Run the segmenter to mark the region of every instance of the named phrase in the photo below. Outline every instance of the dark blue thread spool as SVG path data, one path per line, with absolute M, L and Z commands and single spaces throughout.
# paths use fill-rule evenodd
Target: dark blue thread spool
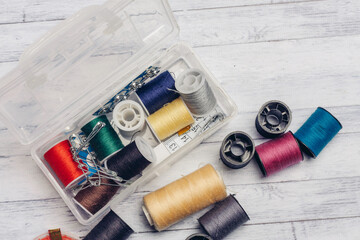
M 323 108 L 319 107 L 316 110 L 306 121 L 294 135 L 299 142 L 303 151 L 314 158 L 316 158 L 319 154 L 325 147 L 334 137 L 342 128 L 341 124 L 333 115 Z
M 180 96 L 175 89 L 175 82 L 173 78 L 169 72 L 165 71 L 157 77 L 151 81 L 146 84 L 136 92 L 138 96 L 147 110 L 150 115 L 155 112 L 161 108 L 166 104 L 174 100 Z

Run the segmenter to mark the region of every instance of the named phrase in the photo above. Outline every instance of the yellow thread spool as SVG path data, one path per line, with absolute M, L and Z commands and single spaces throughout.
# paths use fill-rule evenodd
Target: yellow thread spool
M 147 119 L 150 125 L 159 139 L 163 140 L 170 136 L 189 125 L 195 122 L 190 112 L 185 104 L 180 97 L 170 103 L 166 105 L 148 117 Z
M 155 226 L 156 230 L 161 231 L 190 215 L 212 204 L 225 199 L 227 195 L 224 183 L 221 177 L 212 165 L 208 164 L 207 165 L 188 175 L 169 184 L 164 187 L 146 195 L 143 199 L 144 203 L 143 210 L 150 224 Z

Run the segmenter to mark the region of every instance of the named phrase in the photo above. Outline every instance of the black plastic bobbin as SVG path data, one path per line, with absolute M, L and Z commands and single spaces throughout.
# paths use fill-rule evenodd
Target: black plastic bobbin
M 186 238 L 186 240 L 214 240 L 211 237 L 205 234 L 196 233 L 194 234 L 193 234 Z
M 231 168 L 236 169 L 244 167 L 250 162 L 254 155 L 255 151 L 255 145 L 252 139 L 249 135 L 244 132 L 238 131 L 234 131 L 236 132 L 232 132 L 226 136 L 222 143 L 220 151 L 220 157 L 223 163 L 227 166 Z
M 255 125 L 257 130 L 263 137 L 270 138 L 274 138 L 282 134 L 286 131 L 290 124 L 292 119 L 291 109 L 285 103 L 276 100 L 272 100 L 265 103 L 260 109 L 258 113 L 255 121 Z

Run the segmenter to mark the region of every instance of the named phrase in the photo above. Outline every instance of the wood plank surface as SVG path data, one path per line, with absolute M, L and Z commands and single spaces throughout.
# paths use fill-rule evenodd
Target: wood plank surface
M 235 193 L 251 220 L 228 236 L 226 239 L 327 240 L 347 239 L 356 240 L 360 238 L 360 170 L 358 162 L 360 155 L 360 35 L 360 0 L 213 0 L 183 1 L 169 0 L 181 30 L 179 39 L 190 43 L 203 61 L 238 105 L 239 112 L 229 124 L 209 138 L 156 179 L 138 189 L 138 191 L 113 209 L 137 231 L 129 239 L 184 239 L 190 234 L 201 231 L 196 221 L 207 209 L 193 215 L 161 233 L 157 233 L 148 225 L 141 210 L 142 198 L 145 194 L 197 169 L 207 163 L 213 164 L 222 175 L 230 193 Z M 255 131 L 254 122 L 257 111 L 264 102 L 273 99 L 278 99 L 287 103 L 293 111 L 293 121 L 289 130 L 296 131 L 317 106 L 327 107 L 341 122 L 344 128 L 316 159 L 307 158 L 298 164 L 267 178 L 263 178 L 256 162 L 251 162 L 245 169 L 233 170 L 225 167 L 219 159 L 219 148 L 224 136 L 232 131 L 241 130 L 250 134 L 258 145 L 265 140 Z M 78 222 L 30 156 L 30 147 L 20 145 L 5 126 L 0 121 L 0 175 L 4 177 L 0 182 L 0 239 L 31 239 L 53 227 L 59 227 L 82 238 L 94 226 L 83 226 Z M 105 0 L 63 0 L 0 0 L 0 78 L 15 67 L 23 51 L 33 42 L 64 19 L 84 7 L 95 4 L 101 4 Z

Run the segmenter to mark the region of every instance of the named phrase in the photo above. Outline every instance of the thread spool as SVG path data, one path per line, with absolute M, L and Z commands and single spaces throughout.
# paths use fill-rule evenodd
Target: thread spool
M 251 161 L 254 155 L 255 151 L 255 147 L 254 143 L 252 139 L 249 135 L 244 132 L 237 131 L 229 134 L 225 137 L 222 143 L 220 150 L 220 158 L 225 165 L 233 169 L 236 169 L 244 167 Z
M 270 138 L 274 138 L 281 135 L 286 131 L 290 124 L 292 119 L 291 109 L 284 103 L 280 101 L 276 100 L 272 100 L 265 103 L 260 109 L 258 113 L 255 121 L 255 125 L 257 130 L 263 137 Z
M 160 140 L 163 140 L 177 132 L 182 129 L 194 123 L 194 119 L 185 104 L 181 98 L 178 98 L 173 101 L 157 111 L 148 117 L 147 119 L 150 126 Z
M 316 110 L 306 121 L 294 135 L 300 143 L 303 151 L 314 158 L 316 158 L 319 154 L 325 147 L 335 136 L 342 128 L 341 123 L 329 112 L 325 108 L 318 107 Z
M 194 69 L 189 69 L 185 71 L 179 75 L 175 82 L 175 86 L 191 112 L 196 115 L 203 115 L 209 112 L 215 107 L 216 103 L 216 99 L 206 80 L 204 73 L 201 70 L 193 68 Z
M 47 151 L 44 155 L 44 158 L 49 165 L 55 173 L 58 178 L 65 187 L 65 188 L 69 188 L 73 186 L 84 178 L 84 174 L 82 170 L 78 168 L 78 164 L 73 160 L 73 155 L 72 155 L 70 142 L 67 139 L 58 143 Z
M 128 239 L 129 236 L 134 232 L 132 228 L 125 222 L 115 213 L 111 210 L 110 211 L 92 230 L 87 234 L 83 240 L 123 240 Z
M 79 205 L 86 211 L 90 214 L 95 214 L 101 209 L 110 201 L 120 188 L 115 182 L 104 177 L 101 181 L 101 185 L 97 186 L 91 186 L 84 189 L 78 192 L 74 198 L 75 202 Z
M 137 132 L 141 131 L 144 127 L 145 123 L 145 114 L 141 106 L 136 102 L 131 100 L 127 100 L 121 102 L 117 104 L 113 111 L 113 120 L 117 128 L 119 128 L 121 135 L 125 137 L 130 138 Z
M 90 140 L 90 144 L 96 154 L 97 158 L 100 162 L 102 161 L 124 147 L 119 137 L 113 128 L 105 115 L 103 115 L 93 119 L 84 126 L 81 129 L 87 137 L 88 137 L 91 132 L 98 122 L 102 122 L 106 125 Z
M 256 153 L 255 155 L 259 166 L 264 176 L 268 176 L 274 173 L 297 163 L 303 160 L 303 156 L 298 143 L 292 133 L 293 132 L 287 132 L 287 133 L 277 138 L 261 144 L 256 147 Z
M 32 240 L 47 240 L 60 239 L 58 238 L 51 238 L 49 231 L 48 233 L 43 234 L 39 236 L 38 236 Z M 67 233 L 61 233 L 61 240 L 79 240 L 79 238 L 73 236 Z
M 139 174 L 150 164 L 155 161 L 156 157 L 154 152 L 151 146 L 141 137 L 137 137 L 135 140 L 118 152 L 114 154 L 106 161 L 105 166 L 109 169 L 116 172 L 118 176 L 126 180 L 128 180 L 135 176 Z
M 196 233 L 194 234 L 193 234 L 186 238 L 186 240 L 214 240 L 209 236 L 204 234 Z
M 215 169 L 209 164 L 190 174 L 171 183 L 164 187 L 146 195 L 143 199 L 144 203 L 143 210 L 150 224 L 154 226 L 156 230 L 161 231 L 165 229 L 192 214 L 216 202 L 223 200 L 227 195 L 224 183 L 221 177 Z
M 158 76 L 156 78 L 149 82 L 139 89 L 136 92 L 138 96 L 147 110 L 149 114 L 152 114 L 161 108 L 166 104 L 174 100 L 180 96 L 175 90 L 175 82 L 173 78 L 169 72 L 165 71 Z
M 230 195 L 222 201 L 216 204 L 213 209 L 204 214 L 203 216 L 198 219 L 199 223 L 209 236 L 214 240 L 218 240 L 222 239 L 238 227 L 246 222 L 250 219 L 245 211 L 233 195 Z

